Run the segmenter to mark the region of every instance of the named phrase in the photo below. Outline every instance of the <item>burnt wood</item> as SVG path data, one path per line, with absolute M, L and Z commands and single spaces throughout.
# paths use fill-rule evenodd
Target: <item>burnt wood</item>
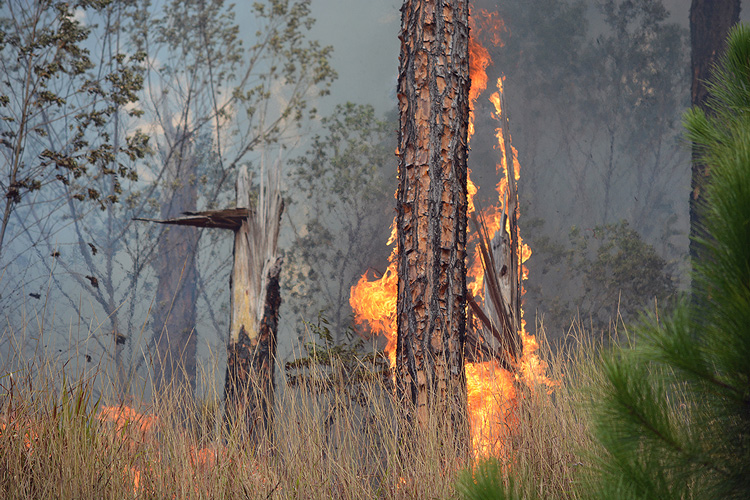
M 167 219 L 133 218 L 133 220 L 150 222 L 164 224 L 211 228 L 227 229 L 235 231 L 240 229 L 243 220 L 247 220 L 253 212 L 249 209 L 245 208 L 232 208 L 228 209 L 212 210 L 196 212 L 183 212 L 183 216 Z

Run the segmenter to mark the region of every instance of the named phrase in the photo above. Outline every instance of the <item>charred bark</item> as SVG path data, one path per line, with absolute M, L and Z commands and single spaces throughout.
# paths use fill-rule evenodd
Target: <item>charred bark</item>
M 705 112 L 710 112 L 706 105 L 710 94 L 705 83 L 709 80 L 711 72 L 726 48 L 726 41 L 730 28 L 739 22 L 740 0 L 692 0 L 690 12 L 691 62 L 692 75 L 691 94 L 691 105 L 700 107 Z M 699 259 L 698 250 L 695 239 L 704 237 L 701 219 L 701 208 L 704 204 L 703 189 L 709 174 L 706 165 L 702 163 L 694 150 L 692 157 L 692 167 L 690 209 L 690 256 L 692 261 Z
M 274 372 L 276 353 L 279 308 L 281 302 L 279 284 L 282 260 L 277 254 L 278 233 L 283 207 L 277 176 L 268 190 L 261 186 L 257 207 L 243 221 L 235 232 L 234 259 L 230 288 L 231 304 L 230 330 L 225 387 L 226 416 L 228 420 L 238 422 L 245 427 L 256 444 L 266 441 L 272 437 L 274 394 Z M 247 170 L 243 167 L 237 179 L 237 206 L 244 208 L 250 205 L 250 186 Z
M 464 0 L 406 0 L 402 8 L 401 49 L 398 88 L 400 123 L 398 138 L 399 180 L 397 195 L 397 227 L 398 273 L 396 380 L 398 394 L 415 409 L 417 422 L 425 425 L 430 414 L 449 415 L 451 422 L 464 421 L 466 414 L 466 384 L 464 370 L 464 349 L 466 321 L 467 138 L 469 105 L 468 2 Z
M 225 398 L 227 409 L 227 415 L 230 420 L 241 419 L 255 442 L 272 439 L 272 431 L 275 387 L 274 382 L 274 366 L 276 354 L 279 309 L 281 302 L 279 281 L 282 259 L 278 258 L 268 271 L 264 311 L 258 335 L 252 338 L 243 329 L 238 340 L 228 346 L 228 358 L 225 382 Z

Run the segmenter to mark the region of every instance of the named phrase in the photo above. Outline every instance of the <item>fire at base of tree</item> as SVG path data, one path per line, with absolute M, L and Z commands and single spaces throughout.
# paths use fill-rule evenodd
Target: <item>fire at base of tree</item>
M 340 104 L 318 121 L 317 111 L 335 78 L 332 49 L 316 41 L 311 0 L 262 0 L 239 12 L 221 0 L 197 1 L 65 3 L 12 0 L 0 3 L 0 155 L 0 189 L 6 194 L 0 230 L 0 304 L 6 313 L 0 341 L 0 498 L 562 498 L 745 498 L 749 490 L 745 447 L 748 367 L 747 210 L 747 119 L 750 30 L 734 28 L 723 60 L 724 32 L 738 19 L 738 0 L 713 10 L 694 0 L 690 15 L 693 72 L 687 75 L 686 33 L 658 0 L 488 2 L 457 0 L 404 0 L 395 115 L 380 121 L 375 107 L 354 103 Z M 688 189 L 688 156 L 679 122 L 691 77 L 694 108 L 685 119 L 693 146 L 693 185 Z M 689 231 L 695 235 L 691 297 L 679 298 Z M 710 66 L 717 68 L 705 86 L 699 81 Z

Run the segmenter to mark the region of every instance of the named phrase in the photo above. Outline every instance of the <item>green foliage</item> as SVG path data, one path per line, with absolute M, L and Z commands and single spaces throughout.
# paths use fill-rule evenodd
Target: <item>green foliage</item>
M 324 132 L 313 137 L 311 145 L 305 154 L 292 162 L 295 168 L 289 175 L 296 194 L 292 200 L 299 214 L 295 227 L 295 237 L 286 256 L 286 272 L 290 275 L 286 282 L 294 284 L 289 292 L 296 314 L 308 315 L 311 308 L 324 308 L 330 311 L 335 334 L 346 329 L 350 314 L 348 303 L 350 289 L 363 271 L 386 260 L 387 248 L 384 244 L 388 236 L 388 225 L 392 219 L 393 196 L 389 181 L 395 170 L 393 154 L 391 127 L 384 121 L 377 119 L 372 106 L 349 103 L 337 106 L 333 114 L 321 120 Z
M 313 339 L 303 345 L 305 355 L 285 364 L 286 379 L 289 391 L 300 390 L 310 396 L 316 397 L 325 410 L 325 416 L 322 420 L 325 440 L 330 443 L 336 443 L 341 436 L 336 428 L 356 420 L 361 427 L 359 432 L 378 432 L 377 413 L 383 410 L 378 398 L 392 394 L 391 372 L 387 356 L 373 347 L 368 348 L 361 339 L 355 340 L 353 328 L 349 328 L 344 332 L 345 342 L 331 330 L 331 325 L 321 311 L 315 323 L 305 321 L 304 326 Z
M 121 108 L 137 102 L 144 81 L 140 69 L 145 54 L 137 52 L 130 55 L 114 54 L 111 60 L 99 62 L 90 53 L 92 27 L 83 23 L 81 19 L 92 21 L 106 16 L 111 2 L 57 2 L 46 0 L 11 0 L 2 3 L 3 11 L 0 17 L 0 68 L 4 76 L 0 81 L 0 149 L 2 161 L 0 190 L 5 203 L 0 240 L 0 249 L 11 214 L 26 195 L 58 182 L 73 199 L 94 201 L 102 208 L 117 201 L 121 192 L 120 179 L 137 179 L 133 161 L 144 156 L 148 149 L 148 137 L 137 131 L 119 142 L 114 139 L 111 121 Z M 114 186 L 111 192 L 103 192 L 89 184 L 90 178 L 109 177 Z M 132 107 L 127 113 L 137 117 L 140 112 Z
M 545 324 L 550 331 L 564 331 L 570 326 L 572 318 L 578 316 L 585 325 L 597 334 L 611 330 L 618 317 L 627 322 L 635 318 L 645 308 L 654 309 L 655 304 L 660 310 L 668 306 L 676 292 L 676 281 L 674 277 L 674 263 L 668 262 L 624 219 L 617 223 L 598 226 L 591 229 L 573 227 L 569 233 L 567 246 L 560 244 L 548 237 L 531 238 L 534 251 L 535 270 L 543 275 L 552 270 L 563 270 L 562 277 L 556 278 L 575 293 L 561 294 L 557 288 L 551 291 L 532 283 L 528 287 L 532 297 L 540 298 L 546 309 Z M 541 223 L 523 225 L 533 236 Z
M 662 306 L 674 294 L 676 288 L 672 279 L 669 264 L 624 220 L 616 224 L 610 224 L 583 231 L 579 228 L 570 229 L 570 248 L 567 255 L 568 264 L 574 275 L 580 277 L 582 285 L 582 297 L 577 305 L 578 311 L 595 330 L 604 330 L 620 314 L 624 320 L 632 319 L 633 315 L 656 302 Z
M 694 299 L 680 304 L 672 314 L 660 323 L 653 318 L 636 330 L 637 344 L 631 349 L 617 349 L 603 359 L 602 368 L 605 378 L 595 391 L 596 438 L 604 450 L 584 492 L 591 498 L 654 498 L 737 499 L 750 497 L 750 384 L 750 186 L 750 118 L 747 113 L 750 96 L 750 30 L 744 25 L 731 30 L 728 50 L 713 77 L 710 117 L 696 108 L 685 115 L 688 137 L 695 141 L 711 173 L 704 210 L 706 238 L 700 241 L 702 261 L 694 263 Z
M 456 490 L 460 498 L 467 500 L 532 500 L 538 498 L 528 486 L 532 483 L 527 481 L 515 474 L 509 474 L 500 461 L 495 458 L 489 458 L 480 461 L 473 469 L 466 469 L 459 475 L 456 485 Z
M 383 352 L 367 348 L 362 339 L 355 339 L 355 331 L 350 327 L 344 332 L 345 342 L 341 341 L 340 336 L 331 331 L 331 324 L 322 311 L 318 314 L 316 322 L 304 322 L 304 326 L 314 339 L 303 344 L 304 356 L 286 363 L 285 369 L 289 385 L 313 387 L 325 393 L 330 390 L 347 392 L 353 401 L 359 400 L 363 385 L 378 381 L 388 381 L 390 377 L 389 361 Z

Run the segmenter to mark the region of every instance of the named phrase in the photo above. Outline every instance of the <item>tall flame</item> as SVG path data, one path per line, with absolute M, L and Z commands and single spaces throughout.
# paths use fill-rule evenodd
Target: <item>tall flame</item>
M 520 335 L 523 345 L 523 355 L 514 374 L 504 369 L 495 361 L 476 363 L 466 363 L 467 398 L 473 447 L 476 455 L 508 456 L 511 440 L 518 430 L 517 410 L 520 384 L 530 387 L 542 385 L 549 390 L 557 384 L 546 376 L 546 365 L 538 356 L 538 343 L 535 337 L 527 332 L 522 318 Z M 396 249 L 394 245 L 386 271 L 378 278 L 369 278 L 365 272 L 351 291 L 350 302 L 355 314 L 355 322 L 360 325 L 367 323 L 373 334 L 383 335 L 387 339 L 386 352 L 395 368 L 397 282 Z M 507 31 L 497 12 L 482 11 L 478 25 L 472 16 L 471 26 L 472 36 L 469 43 L 471 88 L 469 95 L 469 140 L 474 133 L 475 106 L 478 98 L 486 90 L 488 83 L 487 69 L 492 62 L 489 51 L 477 41 L 476 34 L 485 33 L 492 45 L 503 45 L 500 34 Z M 490 236 L 500 229 L 510 233 L 510 227 L 501 228 L 502 208 L 508 197 L 508 161 L 512 162 L 515 183 L 521 177 L 516 148 L 506 146 L 501 126 L 496 131 L 497 143 L 495 148 L 503 152 L 495 170 L 502 177 L 497 185 L 498 203 L 481 211 Z M 467 288 L 480 302 L 483 297 L 484 272 L 477 250 L 477 235 L 470 232 L 468 236 L 469 247 L 474 249 L 467 271 Z M 499 121 L 503 115 L 502 103 L 503 78 L 497 80 L 497 90 L 489 98 L 495 109 L 493 116 Z M 479 188 L 467 177 L 468 214 L 475 211 L 474 198 Z M 523 243 L 518 233 L 519 249 L 519 261 L 523 264 L 531 255 L 531 249 Z M 394 223 L 388 245 L 394 244 L 396 228 Z M 527 279 L 528 271 L 522 264 L 522 280 Z

